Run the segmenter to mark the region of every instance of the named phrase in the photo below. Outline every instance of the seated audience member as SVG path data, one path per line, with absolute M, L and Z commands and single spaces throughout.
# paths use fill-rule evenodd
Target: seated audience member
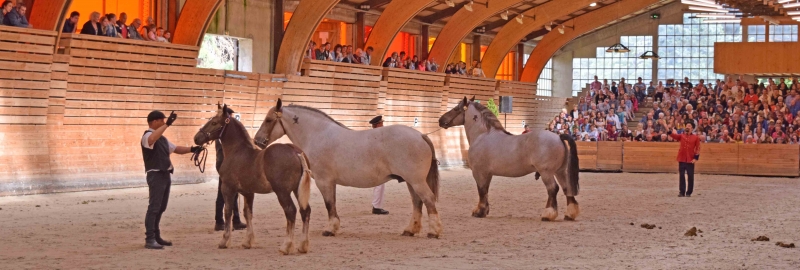
M 29 24 L 25 15 L 27 8 L 24 4 L 17 4 L 16 8 L 10 9 L 9 11 L 5 11 L 10 7 L 10 1 L 4 2 L 4 7 L 3 11 L 7 13 L 4 15 L 3 24 L 10 26 L 28 28 L 30 28 L 33 26 Z
M 482 69 L 482 67 L 481 62 L 477 62 L 475 66 L 472 70 L 471 76 L 476 77 L 485 78 L 485 75 Z
M 62 29 L 62 33 L 75 33 L 77 28 L 77 24 L 79 20 L 80 15 L 78 11 L 75 11 L 71 12 L 70 16 L 65 22 Z
M 0 25 L 5 25 L 5 20 L 4 20 L 7 13 L 9 13 L 13 8 L 13 2 L 11 1 L 3 1 L 2 4 L 2 6 L 0 6 Z
M 129 39 L 138 40 L 144 40 L 144 39 L 140 34 L 137 29 L 141 26 L 141 20 L 137 18 L 133 20 L 133 21 L 128 28 L 127 33 L 128 33 L 128 37 Z
M 167 39 L 164 36 L 164 29 L 160 27 L 159 26 L 156 30 L 156 40 L 159 42 L 165 43 L 169 43 Z
M 127 14 L 124 12 L 120 13 L 120 14 L 116 24 L 117 32 L 120 33 L 121 38 L 127 39 L 128 38 L 128 26 L 126 25 L 127 21 Z
M 397 57 L 397 53 L 395 52 L 393 52 L 390 57 L 389 57 L 384 61 L 383 66 L 384 67 L 390 67 L 392 68 L 397 67 L 396 59 Z
M 80 33 L 83 34 L 90 35 L 94 35 L 101 36 L 103 31 L 102 26 L 100 23 L 100 19 L 101 15 L 99 12 L 93 12 L 90 14 L 90 18 L 83 26 Z
M 163 35 L 164 41 L 166 43 L 171 43 L 171 32 L 167 31 L 165 31 Z
M 104 24 L 103 25 L 104 31 L 104 35 L 108 37 L 112 37 L 116 38 L 121 37 L 121 34 L 118 32 L 116 27 L 117 23 L 117 18 L 115 14 L 111 13 L 105 16 Z
M 432 58 L 426 61 L 427 63 L 426 69 L 429 71 L 433 72 L 437 72 L 439 68 L 439 65 L 434 61 L 436 60 Z
M 157 40 L 156 31 L 157 27 L 154 25 L 150 25 L 143 28 L 144 35 L 145 33 L 147 37 L 146 39 L 150 41 L 159 41 Z

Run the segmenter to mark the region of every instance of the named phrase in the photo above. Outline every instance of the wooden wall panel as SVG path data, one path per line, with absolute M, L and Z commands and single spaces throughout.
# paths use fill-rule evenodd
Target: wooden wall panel
M 735 43 L 727 42 L 716 42 L 714 48 L 714 73 L 725 74 L 771 75 L 777 76 L 800 74 L 800 62 L 796 60 L 800 58 L 800 42 L 739 42 Z M 748 57 L 737 57 L 745 55 Z
M 623 142 L 603 141 L 601 142 L 597 142 L 597 169 L 605 171 L 621 171 L 623 168 Z
M 386 124 L 397 124 L 411 126 L 424 133 L 431 132 L 439 128 L 438 124 L 438 120 L 442 113 L 442 101 L 444 97 L 445 89 L 445 74 L 392 68 L 383 68 L 383 80 L 387 82 L 386 98 L 384 108 L 384 113 Z M 417 126 L 414 126 L 415 117 L 418 122 Z
M 624 150 L 622 170 L 626 172 L 656 172 L 673 173 L 677 171 L 678 165 L 676 159 L 679 146 L 678 143 L 654 142 L 624 142 Z
M 28 29 L 4 26 L 0 26 L 0 69 L 3 74 L 0 78 L 0 124 L 46 124 L 49 97 L 50 93 L 53 56 L 53 48 L 55 41 L 55 33 L 51 31 Z
M 240 115 L 240 119 L 244 126 L 248 128 L 257 127 L 262 122 L 256 120 L 254 115 L 255 111 L 259 85 L 260 81 L 260 76 L 256 73 L 240 72 L 226 71 L 225 74 L 224 84 L 223 103 L 231 107 Z
M 260 74 L 254 113 L 254 129 L 259 128 L 261 124 L 266 117 L 266 115 L 271 108 L 277 105 L 277 100 L 282 97 L 284 84 L 283 81 L 287 78 L 283 75 L 271 74 Z
M 510 133 L 519 134 L 523 131 L 522 120 L 533 129 L 544 129 L 549 121 L 563 109 L 567 98 L 536 96 L 537 85 L 534 83 L 529 83 L 514 81 L 499 81 L 498 86 L 498 92 L 499 96 L 513 96 L 513 100 L 512 105 L 513 109 L 513 113 L 507 115 L 507 123 L 506 128 Z M 499 118 L 502 122 L 506 116 L 500 114 Z M 496 103 L 499 107 L 499 100 L 495 100 Z
M 738 174 L 738 166 L 740 154 L 739 151 L 739 144 L 722 144 L 706 143 L 701 145 L 700 159 L 696 164 L 696 173 L 717 174 Z
M 598 146 L 598 142 L 585 142 L 579 141 L 576 142 L 578 153 L 579 162 L 579 166 L 580 170 L 597 170 Z
M 739 145 L 739 154 L 738 175 L 784 176 L 797 176 L 800 172 L 800 146 L 796 145 L 766 145 L 760 144 L 756 145 L 748 144 Z

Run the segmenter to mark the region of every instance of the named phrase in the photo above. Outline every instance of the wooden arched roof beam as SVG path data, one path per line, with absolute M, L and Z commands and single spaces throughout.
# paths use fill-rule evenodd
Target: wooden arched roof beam
M 488 8 L 486 4 L 475 2 L 472 7 L 472 12 L 462 9 L 458 10 L 441 30 L 432 47 L 429 54 L 429 59 L 434 59 L 438 61 L 448 61 L 457 47 L 463 39 L 477 27 L 489 18 L 525 0 L 489 0 Z M 556 1 L 573 1 L 571 0 L 553 0 Z M 444 72 L 442 68 L 439 72 Z
M 520 80 L 526 82 L 536 82 L 543 68 L 555 52 L 576 38 L 599 27 L 613 22 L 619 20 L 619 16 L 633 13 L 663 2 L 665 0 L 628 0 L 615 3 L 592 12 L 587 13 L 572 20 L 572 23 L 566 22 L 567 25 L 573 24 L 575 29 L 566 28 L 563 35 L 557 31 L 553 31 L 549 33 L 540 41 L 531 54 L 528 61 L 523 70 Z
M 194 46 L 199 46 L 212 18 L 221 5 L 222 0 L 186 0 L 179 16 L 173 37 L 173 43 Z
M 340 0 L 319 0 L 307 1 L 300 1 L 293 14 L 286 28 L 277 59 L 275 69 L 275 73 L 280 74 L 294 74 L 299 71 L 301 63 L 303 59 L 303 55 L 306 50 L 314 32 L 325 16 Z
M 404 0 L 402 1 L 391 1 L 376 22 L 366 42 L 366 47 L 373 47 L 374 49 L 371 65 L 381 65 L 384 56 L 397 34 L 408 22 L 416 16 L 416 14 L 423 10 L 430 4 L 438 0 Z
M 53 0 L 47 1 L 41 0 L 39 1 L 34 1 L 33 6 L 28 6 L 28 10 L 30 11 L 30 22 L 36 30 L 37 29 L 52 31 L 60 31 L 64 20 L 65 20 L 69 13 L 68 9 L 72 1 L 73 0 Z
M 566 16 L 578 10 L 586 8 L 598 0 L 555 0 L 542 4 L 523 13 L 525 18 L 534 18 L 525 20 L 523 24 L 520 24 L 515 21 L 510 19 L 497 34 L 488 47 L 482 59 L 482 67 L 487 77 L 494 77 L 507 54 L 524 38 L 530 33 L 543 27 L 553 21 L 561 17 Z

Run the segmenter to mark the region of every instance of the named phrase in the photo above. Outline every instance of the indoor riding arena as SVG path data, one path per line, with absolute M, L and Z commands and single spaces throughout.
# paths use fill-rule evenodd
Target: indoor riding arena
M 359 0 L 3 0 L 0 35 L 0 269 L 762 269 L 800 269 L 800 138 L 800 42 L 800 0 Z

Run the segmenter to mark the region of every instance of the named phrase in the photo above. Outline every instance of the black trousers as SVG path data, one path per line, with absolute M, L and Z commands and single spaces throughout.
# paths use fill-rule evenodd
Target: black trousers
M 223 215 L 224 211 L 224 206 L 225 202 L 221 190 L 221 184 L 222 180 L 220 178 L 220 183 L 218 186 L 218 195 L 216 201 L 215 220 L 217 224 L 224 224 L 224 219 Z M 233 220 L 234 224 L 241 223 L 239 212 L 238 203 L 238 192 L 234 201 L 232 210 L 233 212 Z
M 167 207 L 168 203 L 171 184 L 171 177 L 169 172 L 154 171 L 147 173 L 147 182 L 149 189 L 149 203 L 145 217 L 146 239 L 155 239 L 156 237 L 160 237 L 160 230 L 159 226 L 161 218 Z
M 679 162 L 679 191 L 681 195 L 691 195 L 693 191 L 694 181 L 694 172 L 695 164 L 689 163 Z M 688 188 L 687 190 L 685 174 L 688 174 Z

